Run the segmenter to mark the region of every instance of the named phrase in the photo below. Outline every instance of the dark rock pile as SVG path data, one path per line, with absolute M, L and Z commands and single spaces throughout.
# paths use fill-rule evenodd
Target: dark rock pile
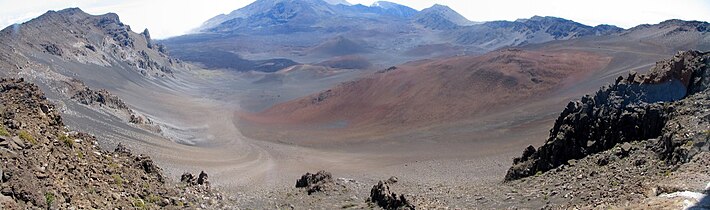
M 570 102 L 556 121 L 549 138 L 544 145 L 537 149 L 531 146 L 525 149 L 522 156 L 514 159 L 514 163 L 506 175 L 505 180 L 513 180 L 547 171 L 566 163 L 570 160 L 582 158 L 611 148 L 618 144 L 634 141 L 662 137 L 657 146 L 657 152 L 670 162 L 675 163 L 691 159 L 694 153 L 680 147 L 690 141 L 688 138 L 678 138 L 677 132 L 683 130 L 683 125 L 672 125 L 667 122 L 680 116 L 686 116 L 692 113 L 680 113 L 677 106 L 687 100 L 671 103 L 685 98 L 702 97 L 707 95 L 707 89 L 710 83 L 710 53 L 703 53 L 695 51 L 680 52 L 671 59 L 659 62 L 647 75 L 630 74 L 627 78 L 619 77 L 613 85 L 604 87 L 592 96 L 585 96 L 579 101 Z M 705 144 L 699 143 L 697 149 Z M 707 106 L 699 109 L 707 110 Z M 599 164 L 604 164 L 603 159 Z
M 209 186 L 208 175 L 203 171 L 198 175 L 197 179 L 193 174 L 187 172 L 182 174 L 181 177 L 180 181 L 183 183 L 190 185 L 204 185 Z
M 378 184 L 374 185 L 370 193 L 370 201 L 385 209 L 416 209 L 415 205 L 411 201 L 408 197 L 403 194 L 397 194 L 391 191 L 389 185 L 397 182 L 395 177 L 385 181 L 379 181 Z
M 63 50 L 55 44 L 41 44 L 41 45 L 47 53 L 58 56 L 62 56 L 63 52 Z
M 295 188 L 306 188 L 308 194 L 325 191 L 326 190 L 334 185 L 334 182 L 331 173 L 324 171 L 320 171 L 314 174 L 308 173 L 304 174 L 301 178 L 296 181 Z
M 96 91 L 85 87 L 85 88 L 76 92 L 71 98 L 77 101 L 82 104 L 87 105 L 91 105 L 106 106 L 113 109 L 122 110 L 126 111 L 130 110 L 128 106 L 118 97 L 103 89 Z

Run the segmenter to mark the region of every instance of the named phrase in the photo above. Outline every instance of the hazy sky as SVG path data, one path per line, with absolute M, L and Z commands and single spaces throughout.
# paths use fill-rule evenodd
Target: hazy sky
M 611 24 L 626 28 L 645 23 L 656 23 L 669 19 L 677 19 L 710 21 L 710 0 L 587 0 L 583 1 L 561 0 L 488 0 L 484 1 L 462 0 L 389 0 L 421 10 L 437 3 L 449 6 L 469 19 L 474 21 L 511 20 L 530 17 L 534 15 L 555 16 L 573 20 L 588 25 Z M 163 38 L 183 34 L 199 25 L 206 20 L 214 16 L 240 8 L 254 1 L 251 0 L 67 0 L 0 0 L 0 28 L 16 23 L 23 22 L 40 15 L 49 10 L 58 10 L 70 7 L 78 7 L 91 14 L 101 14 L 109 12 L 114 12 L 118 14 L 123 22 L 130 25 L 134 31 L 141 31 L 145 28 L 149 28 L 152 36 L 156 38 Z M 349 0 L 350 3 L 369 5 L 376 0 Z

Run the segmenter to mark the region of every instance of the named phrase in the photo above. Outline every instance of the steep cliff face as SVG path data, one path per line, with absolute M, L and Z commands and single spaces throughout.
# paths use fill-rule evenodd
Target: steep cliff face
M 50 11 L 36 18 L 22 24 L 13 25 L 0 31 L 0 67 L 4 67 L 4 73 L 20 71 L 30 69 L 40 60 L 46 60 L 57 59 L 66 61 L 104 66 L 123 64 L 127 65 L 145 76 L 170 76 L 174 70 L 185 66 L 178 60 L 168 57 L 165 53 L 165 48 L 161 45 L 153 43 L 147 30 L 140 34 L 133 32 L 129 26 L 122 23 L 117 15 L 113 13 L 101 15 L 90 15 L 77 8 L 71 8 L 58 11 Z
M 507 180 L 512 180 L 533 175 L 539 172 L 544 172 L 567 163 L 569 160 L 578 159 L 613 148 L 616 144 L 661 137 L 654 149 L 668 162 L 675 163 L 689 161 L 698 151 L 708 151 L 707 122 L 710 118 L 700 113 L 707 113 L 708 106 L 694 106 L 689 104 L 708 104 L 708 90 L 710 53 L 703 53 L 695 51 L 688 51 L 679 53 L 669 60 L 659 61 L 647 75 L 631 74 L 625 78 L 619 77 L 614 84 L 602 88 L 592 96 L 585 96 L 581 100 L 570 102 L 556 121 L 545 144 L 536 150 L 532 145 L 526 148 L 521 157 L 515 159 L 505 178 Z

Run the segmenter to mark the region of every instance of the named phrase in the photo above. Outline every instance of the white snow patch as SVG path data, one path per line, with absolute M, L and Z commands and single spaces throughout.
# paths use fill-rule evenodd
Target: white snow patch
M 695 208 L 696 207 L 706 207 L 710 206 L 710 204 L 707 200 L 703 200 L 707 195 L 702 193 L 687 191 L 684 191 L 680 192 L 676 192 L 668 194 L 663 194 L 658 197 L 673 198 L 683 198 L 684 210 L 690 209 L 691 207 Z M 710 183 L 707 185 L 710 186 Z

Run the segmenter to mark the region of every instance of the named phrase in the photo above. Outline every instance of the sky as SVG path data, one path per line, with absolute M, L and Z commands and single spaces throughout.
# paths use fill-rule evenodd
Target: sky
M 464 0 L 389 0 L 419 10 L 438 4 L 447 5 L 472 21 L 515 20 L 519 18 L 528 18 L 535 15 L 560 17 L 576 21 L 587 25 L 610 24 L 624 28 L 628 28 L 641 24 L 653 24 L 669 19 L 698 20 L 710 22 L 710 0 L 587 0 L 583 1 L 561 0 L 488 0 L 484 1 Z M 0 28 L 29 20 L 40 15 L 49 10 L 58 10 L 71 7 L 78 7 L 90 14 L 104 14 L 110 12 L 117 13 L 123 22 L 131 26 L 134 31 L 141 31 L 148 27 L 152 37 L 160 39 L 184 34 L 197 27 L 206 20 L 219 14 L 227 13 L 247 5 L 254 0 L 0 0 Z M 370 5 L 376 0 L 348 0 L 354 4 Z

